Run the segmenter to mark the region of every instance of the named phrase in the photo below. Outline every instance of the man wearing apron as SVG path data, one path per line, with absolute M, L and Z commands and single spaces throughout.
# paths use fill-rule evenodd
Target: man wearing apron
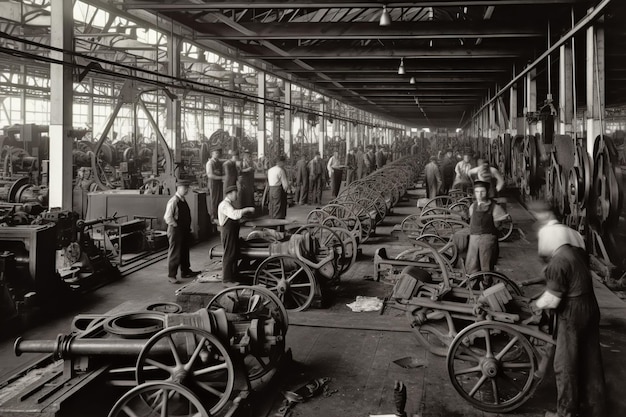
M 186 278 L 195 277 L 199 273 L 190 269 L 189 245 L 192 240 L 191 231 L 191 214 L 189 206 L 184 197 L 188 192 L 190 183 L 186 180 L 181 180 L 177 182 L 177 190 L 175 194 L 167 203 L 164 218 L 167 225 L 167 234 L 169 243 L 168 252 L 168 280 L 172 283 L 177 284 L 181 282 L 177 277 L 178 269 L 180 265 L 181 273 L 181 277 Z
M 287 191 L 289 187 L 286 171 L 284 170 L 285 156 L 281 155 L 278 159 L 275 166 L 269 169 L 267 175 L 269 187 L 269 210 L 270 218 L 277 219 L 286 219 L 287 203 Z
M 236 185 L 231 185 L 225 189 L 226 196 L 222 202 L 218 205 L 218 223 L 221 228 L 221 241 L 224 249 L 224 253 L 222 259 L 222 278 L 223 282 L 236 282 L 238 277 L 237 270 L 238 261 L 240 257 L 239 236 L 239 232 L 240 228 L 239 221 L 245 213 L 254 213 L 254 207 L 248 207 L 241 209 L 234 209 L 233 202 L 237 200 L 238 192 Z
M 212 152 L 211 158 L 207 161 L 206 168 L 211 203 L 209 207 L 209 212 L 212 222 L 217 222 L 217 212 L 218 206 L 223 196 L 223 171 L 222 163 L 219 159 L 221 153 L 221 149 L 214 149 Z

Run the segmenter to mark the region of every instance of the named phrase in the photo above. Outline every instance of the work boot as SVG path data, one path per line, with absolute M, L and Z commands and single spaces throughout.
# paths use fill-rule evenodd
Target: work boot
M 195 277 L 200 274 L 200 271 L 196 271 L 191 270 L 181 273 L 182 278 L 191 278 Z

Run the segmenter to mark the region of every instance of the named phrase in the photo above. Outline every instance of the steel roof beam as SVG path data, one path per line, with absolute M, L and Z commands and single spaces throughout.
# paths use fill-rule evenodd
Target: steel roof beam
M 523 23 L 515 26 L 496 22 L 420 22 L 418 26 L 413 22 L 397 22 L 390 28 L 382 30 L 377 22 L 327 22 L 303 22 L 274 24 L 252 23 L 246 23 L 245 27 L 255 35 L 243 34 L 225 24 L 217 24 L 205 25 L 206 33 L 199 34 L 194 38 L 204 40 L 300 40 L 304 39 L 331 40 L 337 39 L 346 40 L 379 40 L 393 39 L 416 40 L 475 38 L 529 38 L 545 36 L 541 28 L 531 24 Z
M 287 50 L 288 56 L 276 55 L 269 51 L 260 51 L 256 53 L 243 53 L 239 56 L 246 58 L 258 58 L 268 60 L 292 60 L 296 59 L 305 60 L 346 60 L 391 58 L 405 58 L 405 66 L 407 60 L 416 59 L 456 59 L 519 58 L 523 53 L 522 49 L 506 48 L 477 48 L 473 49 L 459 48 L 445 48 L 439 49 L 398 47 L 394 48 L 370 48 L 366 50 L 361 50 L 348 45 L 341 48 L 322 47 L 312 48 L 303 47 Z
M 272 1 L 264 0 L 228 1 L 230 0 L 214 1 L 206 3 L 193 3 L 189 2 L 179 3 L 118 0 L 118 4 L 125 9 L 143 9 L 161 11 L 198 11 L 232 9 L 292 9 L 299 8 L 303 9 L 340 8 L 381 8 L 384 3 L 388 9 L 398 8 L 429 7 L 460 7 L 525 5 L 529 6 L 582 4 L 585 0 L 423 0 L 381 3 L 380 0 L 362 1 L 346 1 L 338 2 L 331 0 L 278 0 Z

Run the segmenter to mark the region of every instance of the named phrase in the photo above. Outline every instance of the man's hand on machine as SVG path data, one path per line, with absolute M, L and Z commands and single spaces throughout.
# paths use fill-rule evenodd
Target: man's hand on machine
M 255 212 L 255 207 L 246 207 L 241 210 L 243 210 L 243 214 L 247 214 L 249 213 L 251 214 Z

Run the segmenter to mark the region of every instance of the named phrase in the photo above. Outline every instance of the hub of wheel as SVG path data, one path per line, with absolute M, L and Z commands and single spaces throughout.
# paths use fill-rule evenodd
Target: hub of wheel
M 288 284 L 286 280 L 281 280 L 277 285 L 277 290 L 278 294 L 285 294 L 288 290 Z
M 481 365 L 482 370 L 483 374 L 484 375 L 488 377 L 493 378 L 497 375 L 498 371 L 498 364 L 496 359 L 492 358 L 488 358 L 484 360 L 484 361 Z

